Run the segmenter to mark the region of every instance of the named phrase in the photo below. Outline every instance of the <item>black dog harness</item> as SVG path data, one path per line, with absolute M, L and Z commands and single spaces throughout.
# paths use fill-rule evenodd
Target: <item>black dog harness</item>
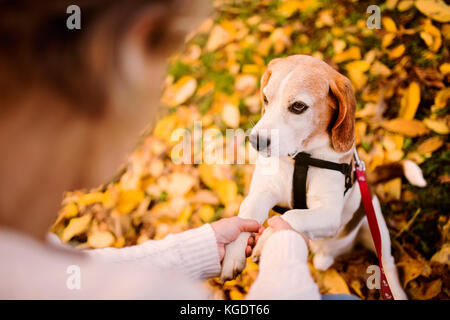
M 295 156 L 295 164 L 293 176 L 292 201 L 293 209 L 307 209 L 306 198 L 306 187 L 307 175 L 309 166 L 333 170 L 340 172 L 345 175 L 345 189 L 344 194 L 353 186 L 352 167 L 352 163 L 349 164 L 345 163 L 338 163 L 312 158 L 309 154 L 301 152 Z M 278 213 L 282 214 L 291 209 L 276 206 L 272 209 Z

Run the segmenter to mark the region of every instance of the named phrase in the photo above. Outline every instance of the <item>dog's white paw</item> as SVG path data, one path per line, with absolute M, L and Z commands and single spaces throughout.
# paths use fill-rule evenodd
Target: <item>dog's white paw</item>
M 257 262 L 259 261 L 262 250 L 263 247 L 265 242 L 273 233 L 274 232 L 272 228 L 269 227 L 265 229 L 262 235 L 261 235 L 252 251 L 252 255 L 251 257 L 252 261 L 256 263 Z
M 400 283 L 398 276 L 397 270 L 395 265 L 394 260 L 391 255 L 391 257 L 383 258 L 383 264 L 385 275 L 389 284 L 390 288 L 395 300 L 408 300 L 408 297 L 404 291 Z
M 247 242 L 250 235 L 248 232 L 244 232 L 239 235 L 237 239 L 226 246 L 224 259 L 222 265 L 222 269 L 220 277 L 221 281 L 223 282 L 234 279 L 237 275 L 241 273 L 245 267 L 246 263 L 246 256 L 245 251 L 247 246 Z
M 314 256 L 313 261 L 314 268 L 318 270 L 324 271 L 328 269 L 334 262 L 334 258 L 333 257 L 329 255 L 325 255 L 320 253 L 316 253 Z
M 408 300 L 408 296 L 406 294 L 403 290 L 402 288 L 392 288 L 391 286 L 391 290 L 395 300 Z

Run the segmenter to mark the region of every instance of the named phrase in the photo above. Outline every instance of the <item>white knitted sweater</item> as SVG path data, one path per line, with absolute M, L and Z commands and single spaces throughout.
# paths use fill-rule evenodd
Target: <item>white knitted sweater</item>
M 78 252 L 54 243 L 54 237 L 47 246 L 37 242 L 33 239 L 13 231 L 0 228 L 0 299 L 208 299 L 212 295 L 201 284 L 200 280 L 218 276 L 221 269 L 215 234 L 209 223 L 201 227 L 177 234 L 170 235 L 160 241 L 148 241 L 140 245 L 118 249 L 110 248 Z M 265 244 L 261 257 L 260 272 L 247 297 L 249 299 L 320 299 L 318 288 L 312 279 L 307 264 L 307 247 L 302 237 L 293 231 L 278 231 Z

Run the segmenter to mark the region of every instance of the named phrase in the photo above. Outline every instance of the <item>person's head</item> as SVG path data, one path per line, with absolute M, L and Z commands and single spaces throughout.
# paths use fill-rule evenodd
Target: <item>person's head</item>
M 64 191 L 95 186 L 111 178 L 126 155 L 137 141 L 139 133 L 150 123 L 157 107 L 168 55 L 182 43 L 187 32 L 198 24 L 208 8 L 205 2 L 182 0 L 130 0 L 124 1 L 102 0 L 67 1 L 58 0 L 40 1 L 2 1 L 0 5 L 0 132 L 1 161 L 0 166 L 0 223 L 37 235 L 42 235 L 55 216 Z M 81 14 L 81 29 L 69 29 L 65 22 L 74 12 L 65 12 L 72 3 L 79 6 Z

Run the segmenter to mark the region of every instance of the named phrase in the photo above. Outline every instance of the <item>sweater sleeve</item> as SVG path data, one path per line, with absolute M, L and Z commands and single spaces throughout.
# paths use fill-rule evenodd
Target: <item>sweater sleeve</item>
M 116 248 L 110 248 L 87 250 L 87 254 L 94 258 L 100 259 L 119 264 L 138 264 L 151 267 L 154 269 L 178 271 L 183 273 L 194 279 L 205 279 L 219 275 L 221 268 L 216 238 L 212 228 L 208 223 L 198 228 L 190 230 L 177 234 L 171 234 L 161 240 L 150 240 L 142 244 L 118 249 Z
M 251 288 L 249 293 L 246 299 L 289 299 L 318 300 L 321 298 L 317 284 L 313 280 L 307 263 L 308 249 L 304 239 L 296 232 L 289 230 L 282 230 L 274 233 L 266 242 L 263 247 L 260 259 L 259 274 Z

